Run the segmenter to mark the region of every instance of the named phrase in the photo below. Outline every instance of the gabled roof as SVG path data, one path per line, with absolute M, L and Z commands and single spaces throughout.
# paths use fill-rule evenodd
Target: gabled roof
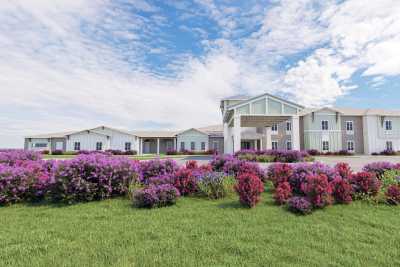
M 299 115 L 304 116 L 313 112 L 317 112 L 324 109 L 329 109 L 335 112 L 338 112 L 342 115 L 347 116 L 363 116 L 367 115 L 388 116 L 400 116 L 400 110 L 394 110 L 372 109 L 360 109 L 354 108 L 332 107 L 323 107 L 321 108 L 310 108 L 302 110 Z
M 275 96 L 269 93 L 263 93 L 263 94 L 252 97 L 251 97 L 240 102 L 232 105 L 228 106 L 228 109 L 230 109 L 240 105 L 244 104 L 248 102 L 250 102 L 256 99 L 261 98 L 265 96 L 267 96 L 273 99 L 279 100 L 280 101 L 285 102 L 289 104 L 297 107 L 301 109 L 306 108 L 303 106 L 298 104 L 291 101 L 289 101 L 280 97 Z
M 198 128 L 196 128 L 202 131 L 205 132 L 210 136 L 223 136 L 223 125 L 221 124 L 217 124 L 219 125 L 214 125 Z
M 152 138 L 171 138 L 175 137 L 178 132 L 176 131 L 132 131 L 131 134 L 142 138 L 147 138 L 145 137 Z
M 66 132 L 59 132 L 55 133 L 41 134 L 27 136 L 24 138 L 35 138 L 39 139 L 43 138 L 63 138 L 72 133 L 77 132 L 75 131 L 68 131 Z
M 185 133 L 189 131 L 196 131 L 205 135 L 207 135 L 209 134 L 197 128 L 189 128 L 191 129 L 187 129 L 179 132 L 175 135 L 179 135 Z

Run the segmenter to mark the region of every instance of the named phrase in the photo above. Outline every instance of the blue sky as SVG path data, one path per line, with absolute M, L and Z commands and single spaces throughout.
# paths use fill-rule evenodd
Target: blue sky
M 0 2 L 0 93 L 0 147 L 21 147 L 24 135 L 87 128 L 103 124 L 126 129 L 176 129 L 204 126 L 221 122 L 218 99 L 235 94 L 254 95 L 267 92 L 284 96 L 307 106 L 347 106 L 365 108 L 371 107 L 399 109 L 400 101 L 400 2 L 396 0 L 365 1 L 270 0 L 229 1 L 225 0 L 165 1 L 147 0 L 16 0 Z

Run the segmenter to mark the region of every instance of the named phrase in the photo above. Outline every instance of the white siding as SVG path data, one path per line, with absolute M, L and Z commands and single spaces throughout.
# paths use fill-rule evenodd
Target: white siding
M 138 151 L 139 149 L 138 142 L 138 138 L 135 136 L 127 134 L 105 127 L 104 128 L 100 127 L 95 129 L 93 129 L 97 132 L 110 136 L 110 149 L 124 151 L 125 149 L 125 143 L 130 141 L 131 145 L 131 149 L 134 150 Z
M 370 154 L 376 152 L 380 152 L 386 149 L 386 142 L 390 140 L 393 144 L 393 150 L 400 150 L 400 117 L 385 117 L 385 120 L 392 120 L 392 124 L 393 130 L 389 132 L 385 130 L 384 125 L 382 126 L 380 116 L 370 116 L 364 116 L 363 120 L 364 134 L 364 139 L 365 153 Z
M 205 141 L 205 150 L 208 150 L 209 146 L 208 141 L 208 135 L 192 129 L 193 130 L 189 130 L 177 135 L 177 144 L 178 150 L 181 150 L 181 142 L 185 142 L 185 149 L 187 150 L 191 150 L 191 142 L 195 142 L 195 150 L 200 152 L 201 148 L 201 143 Z
M 79 133 L 70 135 L 67 139 L 67 151 L 74 151 L 74 143 L 76 142 L 80 142 L 80 150 L 96 150 L 96 143 L 98 142 L 102 142 L 103 144 L 103 150 L 109 149 L 109 141 L 106 136 L 92 132 L 88 133 L 87 131 Z

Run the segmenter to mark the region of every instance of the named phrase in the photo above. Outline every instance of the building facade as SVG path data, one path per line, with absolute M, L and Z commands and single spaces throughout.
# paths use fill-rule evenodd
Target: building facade
M 242 149 L 261 149 L 306 150 L 313 149 L 323 152 L 335 152 L 344 150 L 357 154 L 366 154 L 377 153 L 387 150 L 400 150 L 400 111 L 393 111 L 373 109 L 358 109 L 327 107 L 310 109 L 303 106 L 266 93 L 255 97 L 243 96 L 235 96 L 221 100 L 220 104 L 223 120 L 223 124 L 199 128 L 193 128 L 180 131 L 126 131 L 104 126 L 78 131 L 29 136 L 25 138 L 25 149 L 54 151 L 107 150 L 136 151 L 140 154 L 162 154 L 172 150 L 201 151 L 213 150 L 222 153 L 233 153 Z

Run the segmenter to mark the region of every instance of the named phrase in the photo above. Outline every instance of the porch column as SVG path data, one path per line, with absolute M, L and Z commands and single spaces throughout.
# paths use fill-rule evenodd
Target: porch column
M 234 132 L 233 143 L 234 141 L 233 153 L 240 151 L 241 147 L 241 128 L 240 115 L 235 115 L 234 120 Z
M 224 153 L 226 154 L 231 152 L 230 145 L 230 139 L 231 137 L 229 135 L 229 127 L 227 122 L 224 122 L 223 127 L 224 125 Z
M 177 144 L 177 138 L 174 138 L 174 150 L 177 151 L 178 151 Z
M 140 138 L 139 143 L 139 154 L 142 155 L 143 155 L 143 138 Z
M 294 150 L 300 150 L 300 133 L 299 116 L 294 115 L 296 116 L 292 116 L 291 120 L 292 128 L 291 134 L 292 148 Z
M 160 153 L 160 138 L 157 138 L 157 155 L 161 154 Z
M 273 149 L 272 148 L 272 128 L 270 127 L 266 127 L 266 146 L 265 146 L 267 150 Z

